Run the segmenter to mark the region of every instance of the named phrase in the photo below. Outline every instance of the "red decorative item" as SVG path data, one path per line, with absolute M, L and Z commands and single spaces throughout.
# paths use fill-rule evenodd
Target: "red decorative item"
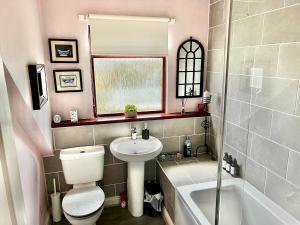
M 199 103 L 198 106 L 198 111 L 200 112 L 204 112 L 205 110 L 205 104 L 203 103 Z
M 122 192 L 120 195 L 120 204 L 121 208 L 126 208 L 127 204 L 127 193 L 126 192 Z

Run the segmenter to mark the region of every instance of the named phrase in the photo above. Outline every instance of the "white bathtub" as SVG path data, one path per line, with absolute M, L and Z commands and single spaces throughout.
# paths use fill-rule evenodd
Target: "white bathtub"
M 240 179 L 229 179 L 223 181 L 222 185 L 220 225 L 300 225 L 300 222 L 285 211 L 247 182 Z M 216 196 L 216 181 L 210 182 L 189 185 L 178 187 L 177 190 L 175 208 L 175 225 L 214 225 L 215 202 Z

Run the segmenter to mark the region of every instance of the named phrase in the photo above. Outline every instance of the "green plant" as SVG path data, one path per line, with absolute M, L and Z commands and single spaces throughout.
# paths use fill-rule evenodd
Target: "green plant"
M 125 107 L 125 112 L 137 112 L 137 107 L 133 104 L 127 104 Z

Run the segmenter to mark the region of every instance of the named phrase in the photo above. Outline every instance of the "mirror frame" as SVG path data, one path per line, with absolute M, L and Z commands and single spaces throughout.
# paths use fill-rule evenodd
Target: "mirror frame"
M 178 48 L 177 53 L 177 60 L 176 81 L 176 98 L 197 98 L 202 97 L 203 93 L 203 83 L 204 69 L 205 53 L 203 45 L 197 40 L 196 40 L 191 37 L 189 39 L 184 41 Z M 189 84 L 188 82 L 187 84 L 187 72 L 194 72 L 193 73 L 193 82 Z M 193 59 L 193 69 L 192 71 L 188 71 L 187 68 L 188 59 Z M 179 82 L 179 74 L 183 72 L 185 73 L 185 82 L 181 84 Z M 184 60 L 185 59 L 185 67 L 186 69 L 184 71 L 180 71 L 180 60 Z M 195 82 L 195 72 L 200 72 L 200 83 L 196 83 Z M 188 85 L 192 85 L 193 87 L 193 94 L 187 94 L 187 90 L 186 90 Z M 200 71 L 196 70 L 195 69 L 196 58 L 201 60 L 200 65 L 198 65 L 200 69 Z M 199 85 L 200 84 L 200 93 L 196 94 L 194 93 L 195 85 L 195 84 Z M 183 95 L 179 95 L 179 86 L 183 86 L 184 84 L 184 90 L 185 94 Z M 186 52 L 185 57 L 185 58 L 180 58 L 180 53 L 182 49 Z M 183 46 L 187 43 L 190 43 L 190 47 L 189 51 Z M 195 54 L 199 49 L 201 52 L 201 56 L 197 58 Z M 194 44 L 198 45 L 194 51 L 192 49 L 192 45 Z M 187 58 L 189 53 L 193 53 L 193 57 L 191 57 Z

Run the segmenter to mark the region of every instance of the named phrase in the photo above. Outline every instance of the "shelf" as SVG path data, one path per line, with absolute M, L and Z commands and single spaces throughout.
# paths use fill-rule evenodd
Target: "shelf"
M 138 114 L 137 118 L 125 118 L 125 116 L 113 116 L 101 117 L 85 119 L 80 119 L 77 123 L 73 123 L 69 120 L 61 121 L 61 122 L 57 124 L 52 122 L 52 128 L 66 127 L 75 126 L 82 126 L 91 125 L 102 124 L 119 123 L 132 122 L 139 121 L 156 120 L 171 119 L 182 118 L 199 117 L 203 117 L 208 116 L 211 114 L 204 112 L 188 112 L 183 114 L 179 113 L 165 113 L 143 114 Z

